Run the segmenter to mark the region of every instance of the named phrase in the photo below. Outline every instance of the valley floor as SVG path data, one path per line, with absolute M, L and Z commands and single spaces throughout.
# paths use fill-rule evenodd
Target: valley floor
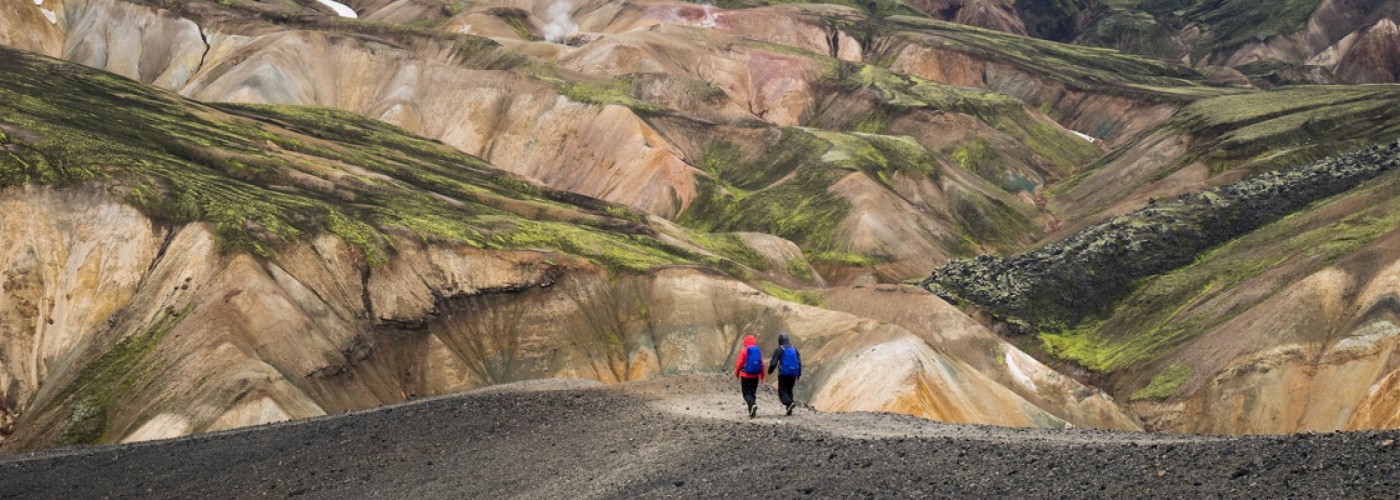
M 392 497 L 396 498 L 609 497 L 905 496 L 910 497 L 981 496 L 1123 496 L 1391 497 L 1400 485 L 1400 431 L 1261 437 L 1204 437 L 1081 431 L 1047 431 L 944 424 L 891 414 L 821 413 L 802 407 L 792 416 L 783 416 L 771 387 L 761 392 L 759 418 L 747 419 L 735 384 L 721 376 L 688 376 L 603 387 L 575 381 L 531 382 L 334 416 L 153 443 L 54 450 L 0 458 L 0 497 Z

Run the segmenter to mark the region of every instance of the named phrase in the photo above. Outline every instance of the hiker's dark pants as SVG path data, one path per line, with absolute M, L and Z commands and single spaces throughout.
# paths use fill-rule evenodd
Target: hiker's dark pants
M 793 389 L 798 377 L 792 376 L 782 376 L 780 375 L 778 379 L 778 396 L 783 406 L 791 405 L 794 401 L 793 394 Z
M 751 378 L 741 377 L 741 388 L 745 402 L 750 406 L 755 405 L 756 401 L 756 393 L 759 383 L 759 378 L 755 377 Z

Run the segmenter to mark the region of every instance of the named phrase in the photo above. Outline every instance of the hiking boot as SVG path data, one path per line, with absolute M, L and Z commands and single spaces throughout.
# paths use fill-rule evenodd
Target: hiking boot
M 795 403 L 789 403 L 786 407 L 786 415 L 792 415 L 792 413 L 795 407 Z
M 750 405 L 748 408 L 749 417 L 753 419 L 756 415 L 756 405 Z

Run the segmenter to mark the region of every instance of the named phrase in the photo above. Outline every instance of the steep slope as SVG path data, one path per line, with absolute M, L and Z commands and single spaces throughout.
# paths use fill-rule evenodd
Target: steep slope
M 382 123 L 327 108 L 201 104 L 109 74 L 2 48 L 0 183 L 0 235 L 0 286 L 0 404 L 7 452 L 64 444 L 145 440 L 320 415 L 517 380 L 570 376 L 616 383 L 666 373 L 725 372 L 741 334 L 754 333 L 770 344 L 779 331 L 790 331 L 808 354 L 808 381 L 800 395 L 823 409 L 841 410 L 847 402 L 813 396 L 837 385 L 875 402 L 903 397 L 895 388 L 843 377 L 840 368 L 864 350 L 898 345 L 924 353 L 917 361 L 953 367 L 941 374 L 914 372 L 913 381 L 954 384 L 966 393 L 997 395 L 957 401 L 968 420 L 1014 425 L 1132 427 L 1132 420 L 1054 404 L 1049 412 L 902 327 L 774 298 L 741 281 L 789 299 L 820 302 L 814 294 L 788 291 L 767 279 L 808 282 L 814 274 L 803 259 L 772 237 L 695 232 L 626 208 L 536 186 L 469 156 Z
M 895 324 L 919 335 L 936 351 L 948 358 L 971 364 L 974 371 L 985 375 L 1056 417 L 1072 422 L 1091 422 L 1098 428 L 1135 428 L 1139 425 L 1127 419 L 1113 399 L 1099 390 L 1085 386 L 1029 356 L 949 304 L 912 286 L 880 285 L 873 290 L 854 288 L 832 289 L 822 292 L 828 307 Z M 949 381 L 938 385 L 905 384 L 915 395 L 922 389 L 928 405 L 950 412 L 963 411 L 973 405 L 942 402 L 937 399 L 960 396 L 953 388 L 963 385 Z M 957 419 L 938 416 L 935 420 L 976 422 L 982 419 Z M 885 404 L 917 404 L 901 399 L 887 399 Z M 879 369 L 877 376 L 889 378 L 890 372 Z M 864 407 L 868 410 L 892 410 L 890 407 Z M 966 395 L 972 398 L 985 398 L 987 393 Z
M 1394 44 L 1400 4 L 1390 0 L 1300 0 L 1267 5 L 1247 0 L 1209 2 L 1109 1 L 1087 13 L 1088 27 L 1077 37 L 1078 42 L 1114 47 L 1131 52 L 1184 61 L 1196 67 L 1231 67 L 1244 72 L 1256 85 L 1269 86 L 1290 83 L 1388 83 L 1398 81 L 1396 58 L 1400 56 L 1400 45 Z
M 1094 371 L 1101 385 L 1120 398 L 1130 399 L 1151 428 L 1184 432 L 1270 433 L 1393 426 L 1394 405 L 1386 388 L 1393 378 L 1392 357 L 1394 277 L 1395 191 L 1400 142 L 1386 147 L 1254 179 L 1140 210 L 1015 258 L 960 262 L 935 272 L 930 279 L 945 294 L 971 300 L 997 313 L 1022 319 L 1025 333 L 1037 333 L 1047 354 L 1074 361 Z M 1317 200 L 1377 176 L 1359 188 Z
M 1034 192 L 1102 152 L 1035 110 L 1003 95 L 954 88 L 852 62 L 863 58 L 859 11 L 833 6 L 790 6 L 732 11 L 668 2 L 586 2 L 565 15 L 580 28 L 570 45 L 543 42 L 549 1 L 466 7 L 444 18 L 441 10 L 389 6 L 355 5 L 368 20 L 327 20 L 279 3 L 180 4 L 169 11 L 117 0 L 72 1 L 61 43 L 41 50 L 181 92 L 198 100 L 333 106 L 399 125 L 554 187 L 629 205 L 666 218 L 696 221 L 692 226 L 770 232 L 798 242 L 836 283 L 864 280 L 896 281 L 920 275 L 931 265 L 981 249 L 1015 248 L 1039 238 Z M 767 215 L 739 221 L 715 213 L 750 214 L 752 206 L 787 202 L 791 191 L 829 207 L 816 225 L 782 223 Z M 743 162 L 761 160 L 766 184 L 736 183 L 715 173 L 717 162 Z M 786 182 L 785 174 L 807 168 L 826 171 L 811 182 L 768 193 Z M 795 144 L 808 149 L 805 159 L 764 157 L 761 151 Z M 868 219 L 888 230 L 858 229 Z M 953 170 L 970 169 L 993 185 Z M 755 191 L 747 206 L 732 201 Z M 820 135 L 791 128 L 822 129 Z
M 1043 1 L 981 0 L 919 0 L 872 8 L 861 5 L 855 6 L 874 16 L 910 15 L 1048 40 L 1112 48 L 1157 59 L 1179 61 L 1208 74 L 1219 81 L 1264 87 L 1301 83 L 1397 83 L 1400 51 L 1395 41 L 1400 14 L 1400 4 L 1392 0 L 1293 0 L 1282 2 L 1261 2 L 1253 0 L 1202 1 L 1124 0 L 1067 0 Z M 763 2 L 724 2 L 727 7 L 749 7 Z
M 1242 179 L 1251 175 L 1297 165 L 1360 147 L 1393 141 L 1400 129 L 1400 87 L 1393 85 L 1361 86 L 1300 86 L 1268 92 L 1242 93 L 1200 100 L 1184 108 L 1164 125 L 1140 137 L 1097 162 L 1082 169 L 1079 175 L 1050 189 L 1049 206 L 1059 217 L 1076 222 L 1079 228 L 1141 207 L 1153 198 L 1164 199 Z
M 1217 95 L 1230 90 L 1204 87 L 1200 76 L 1185 68 L 1143 57 L 1132 56 L 1108 50 L 1076 46 L 1010 35 L 961 25 L 911 18 L 890 18 L 892 34 L 877 48 L 880 60 L 889 61 L 890 69 L 953 85 L 980 87 L 1006 93 L 1046 113 L 1065 126 L 1115 146 L 1165 121 L 1177 108 L 1199 97 Z

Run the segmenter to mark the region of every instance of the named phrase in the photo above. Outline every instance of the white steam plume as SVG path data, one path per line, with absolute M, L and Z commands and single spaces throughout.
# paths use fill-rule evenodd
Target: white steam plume
M 717 15 L 715 6 L 711 4 L 707 1 L 702 4 L 702 10 L 704 11 L 705 15 L 704 19 L 699 23 L 699 27 L 707 29 L 714 29 L 717 25 Z
M 570 15 L 572 4 L 566 1 L 559 1 L 552 4 L 545 13 L 545 20 L 549 23 L 543 27 L 543 35 L 548 42 L 560 42 L 563 38 L 579 33 L 579 26 L 571 20 Z

